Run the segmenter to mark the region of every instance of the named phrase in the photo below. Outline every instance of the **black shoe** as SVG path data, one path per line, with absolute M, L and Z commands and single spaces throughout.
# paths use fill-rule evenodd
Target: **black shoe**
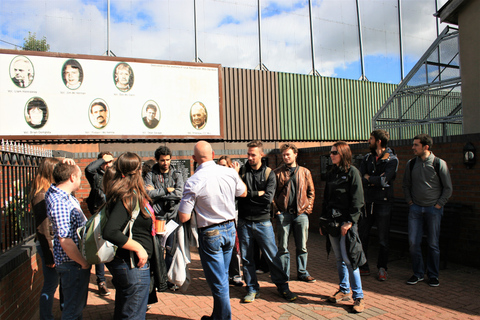
M 229 280 L 229 284 L 232 285 L 239 287 L 242 287 L 243 286 L 243 282 L 241 280 L 237 280 L 232 278 Z
M 297 299 L 299 297 L 294 293 L 292 292 L 288 289 L 287 289 L 283 291 L 279 291 L 280 295 L 286 300 L 290 302 L 291 302 Z
M 98 289 L 99 295 L 103 296 L 107 296 L 110 295 L 110 292 L 107 287 L 105 282 L 102 282 L 98 284 Z
M 201 320 L 210 320 L 214 319 L 210 316 L 204 315 L 206 316 L 202 316 Z
M 434 287 L 435 287 L 439 286 L 439 282 L 438 278 L 429 278 L 428 281 L 429 286 Z
M 360 275 L 363 276 L 369 276 L 371 274 L 369 269 L 360 269 Z
M 424 279 L 423 277 L 420 278 L 414 275 L 412 277 L 408 279 L 406 283 L 410 285 L 414 285 L 421 281 L 425 280 Z

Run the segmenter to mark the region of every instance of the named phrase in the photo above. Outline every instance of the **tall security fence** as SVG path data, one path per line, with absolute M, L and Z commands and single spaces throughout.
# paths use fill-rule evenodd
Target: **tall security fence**
M 43 158 L 52 156 L 52 151 L 43 149 L 37 146 L 31 146 L 2 140 L 0 155 L 0 197 L 1 203 L 0 230 L 0 255 L 13 248 L 31 239 L 35 233 L 35 223 L 28 196 L 29 194 L 31 183 Z

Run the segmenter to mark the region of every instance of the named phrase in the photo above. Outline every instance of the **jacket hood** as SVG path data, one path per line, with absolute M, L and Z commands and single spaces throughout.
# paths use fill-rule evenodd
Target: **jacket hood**
M 380 160 L 390 160 L 397 159 L 397 157 L 394 150 L 389 147 L 387 147 L 384 152 Z M 372 151 L 372 155 L 376 156 L 377 155 L 373 152 Z

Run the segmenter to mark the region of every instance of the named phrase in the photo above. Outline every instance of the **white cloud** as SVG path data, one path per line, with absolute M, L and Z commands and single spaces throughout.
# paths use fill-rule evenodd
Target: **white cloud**
M 46 36 L 52 51 L 99 55 L 106 51 L 107 43 L 106 0 L 70 0 L 66 1 L 34 0 L 17 1 L 3 0 L 0 6 L 0 39 L 21 45 L 28 31 L 36 32 L 38 38 Z M 187 61 L 194 60 L 194 41 L 193 0 L 122 0 L 111 2 L 112 7 L 110 48 L 118 56 Z M 257 0 L 197 0 L 197 18 L 198 52 L 204 62 L 219 63 L 225 66 L 245 68 L 253 68 L 258 65 Z M 308 73 L 311 69 L 310 33 L 308 15 L 308 1 L 276 0 L 263 0 L 262 5 L 262 60 L 270 70 L 300 73 Z M 337 69 L 359 61 L 359 52 L 355 0 L 313 0 L 314 32 L 316 67 L 321 74 L 334 76 Z M 365 54 L 375 56 L 398 56 L 398 20 L 395 0 L 360 0 Z M 402 0 L 404 52 L 407 59 L 418 59 L 435 38 L 434 0 Z M 13 48 L 5 43 L 0 43 L 1 48 Z M 446 1 L 440 0 L 439 8 Z

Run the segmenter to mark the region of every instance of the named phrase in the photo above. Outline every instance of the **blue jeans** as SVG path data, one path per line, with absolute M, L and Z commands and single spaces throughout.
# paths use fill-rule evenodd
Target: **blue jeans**
M 425 224 L 427 235 L 427 243 L 428 247 L 427 256 L 427 274 L 429 278 L 438 278 L 439 276 L 440 255 L 439 242 L 441 219 L 443 215 L 443 207 L 438 209 L 433 206 L 428 207 L 424 207 L 414 204 L 409 207 L 408 226 L 409 248 L 412 261 L 414 275 L 419 278 L 423 278 L 425 271 L 421 248 L 421 244 L 423 235 L 424 225 Z
M 307 251 L 307 246 L 309 223 L 308 215 L 303 213 L 299 215 L 283 212 L 276 216 L 277 222 L 277 241 L 280 260 L 283 268 L 288 277 L 290 277 L 290 254 L 288 250 L 288 246 L 290 231 L 292 231 L 295 242 L 296 248 L 297 272 L 297 277 L 300 279 L 310 276 L 307 270 L 306 271 L 308 254 Z
M 105 264 L 101 263 L 102 264 L 96 264 L 95 267 L 95 272 L 97 280 L 97 285 L 101 283 L 106 281 L 105 276 Z
M 40 320 L 53 320 L 54 318 L 52 311 L 53 305 L 54 295 L 59 283 L 59 277 L 55 268 L 51 268 L 46 266 L 43 252 L 41 247 L 37 242 L 37 253 L 41 256 L 43 275 L 44 280 L 40 298 L 40 309 L 39 313 L 40 317 Z
M 392 203 L 366 203 L 366 216 L 361 218 L 359 222 L 359 234 L 362 244 L 364 253 L 367 255 L 367 263 L 359 269 L 369 270 L 368 259 L 368 251 L 370 231 L 372 226 L 376 224 L 378 234 L 379 248 L 377 264 L 377 269 L 383 268 L 387 270 L 389 247 L 389 237 Z
M 89 281 L 90 277 L 90 269 L 82 269 L 78 263 L 74 262 L 66 262 L 56 266 L 57 271 L 61 282 L 61 288 L 64 298 L 64 305 L 62 313 L 62 320 L 67 320 L 82 319 L 82 312 L 87 302 Z
M 115 302 L 114 319 L 127 319 L 136 320 L 145 319 L 147 308 L 148 298 L 150 286 L 150 265 L 148 261 L 142 268 L 131 268 L 129 262 L 126 262 L 122 259 L 116 258 L 107 264 L 108 268 L 112 275 L 112 282 L 116 290 L 115 297 Z
M 362 298 L 364 297 L 363 293 L 359 268 L 353 270 L 352 266 L 347 254 L 345 236 L 333 237 L 329 236 L 336 259 L 337 269 L 340 281 L 339 285 L 340 289 L 343 293 L 349 293 L 351 288 L 353 292 L 353 299 Z M 351 227 L 355 229 L 355 226 Z
M 257 280 L 256 271 L 257 268 L 254 259 L 254 242 L 256 241 L 269 267 L 272 281 L 280 290 L 284 291 L 288 286 L 287 282 L 288 278 L 282 266 L 275 241 L 275 237 L 271 221 L 256 222 L 239 219 L 238 224 L 238 232 L 241 249 L 244 277 L 246 284 L 247 292 L 258 292 L 260 287 Z
M 235 236 L 236 232 L 234 222 L 229 222 L 224 224 L 207 227 L 199 229 L 199 253 L 207 282 L 212 292 L 214 303 L 213 311 L 211 317 L 215 320 L 227 320 L 231 319 L 231 309 L 229 291 L 229 284 L 228 271 L 233 249 L 235 242 Z

